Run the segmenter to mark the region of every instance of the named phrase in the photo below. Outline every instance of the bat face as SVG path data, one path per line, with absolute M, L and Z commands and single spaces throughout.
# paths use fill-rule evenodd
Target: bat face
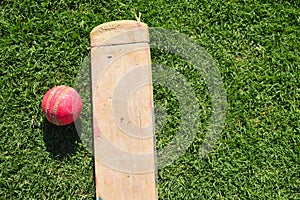
M 95 171 L 96 191 L 97 199 L 125 199 L 131 200 L 138 199 L 153 200 L 157 199 L 157 189 L 155 173 L 155 151 L 153 109 L 153 96 L 152 91 L 151 68 L 148 28 L 147 25 L 136 21 L 116 21 L 103 24 L 95 28 L 91 33 L 91 66 L 92 88 L 94 139 Z

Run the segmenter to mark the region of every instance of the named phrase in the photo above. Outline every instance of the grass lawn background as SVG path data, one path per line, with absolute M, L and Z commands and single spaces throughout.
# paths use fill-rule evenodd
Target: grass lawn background
M 171 165 L 159 170 L 158 177 L 160 199 L 300 199 L 300 110 L 299 106 L 300 98 L 300 2 L 296 0 L 286 1 L 276 1 L 268 0 L 247 2 L 238 0 L 226 1 L 146 1 L 137 3 L 132 1 L 45 1 L 39 4 L 32 0 L 16 1 L 5 0 L 0 2 L 0 120 L 0 199 L 91 199 L 93 195 L 93 172 L 92 157 L 83 144 L 73 137 L 74 127 L 58 128 L 53 135 L 46 134 L 51 125 L 44 121 L 41 110 L 41 99 L 47 90 L 56 85 L 74 85 L 76 75 L 83 61 L 89 53 L 89 34 L 93 27 L 105 22 L 124 19 L 134 19 L 134 12 L 142 12 L 142 21 L 153 27 L 160 27 L 172 29 L 183 33 L 198 42 L 215 60 L 222 76 L 227 93 L 228 108 L 225 127 L 213 151 L 203 158 L 199 158 L 198 154 L 208 117 L 202 114 L 197 138 L 184 155 Z M 162 55 L 153 51 L 152 59 L 157 62 L 165 62 L 186 76 L 197 93 L 201 108 L 209 114 L 209 104 L 201 76 L 189 68 L 185 69 L 184 64 L 173 55 Z M 176 116 L 177 107 L 173 96 L 160 87 L 156 87 L 154 92 L 155 104 L 164 104 L 171 116 Z M 177 122 L 175 117 L 158 135 L 158 148 L 168 143 L 172 137 L 172 131 Z M 48 137 L 52 138 L 52 143 L 47 142 Z

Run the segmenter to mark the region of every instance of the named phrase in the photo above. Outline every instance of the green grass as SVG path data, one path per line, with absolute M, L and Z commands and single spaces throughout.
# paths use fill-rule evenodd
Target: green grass
M 183 156 L 171 165 L 159 170 L 158 175 L 160 199 L 300 199 L 300 110 L 299 106 L 300 98 L 300 4 L 299 0 L 283 1 L 264 0 L 247 3 L 243 0 L 219 1 L 146 1 L 138 3 L 131 1 L 115 2 L 91 1 L 48 1 L 39 4 L 32 0 L 16 1 L 5 0 L 0 2 L 0 85 L 1 89 L 0 102 L 0 199 L 91 199 L 93 195 L 93 174 L 92 157 L 83 144 L 79 142 L 74 127 L 54 129 L 43 118 L 41 110 L 41 99 L 47 90 L 56 85 L 74 85 L 76 76 L 81 64 L 89 53 L 89 33 L 96 25 L 109 21 L 124 19 L 134 19 L 133 12 L 141 11 L 142 21 L 153 27 L 169 28 L 185 34 L 199 43 L 215 60 L 222 76 L 227 93 L 228 106 L 225 127 L 214 149 L 202 159 L 198 155 L 208 117 L 210 104 L 206 89 L 201 76 L 173 55 L 153 52 L 152 59 L 156 62 L 166 63 L 185 75 L 197 93 L 201 112 L 198 136 Z M 159 148 L 169 142 L 176 127 L 178 106 L 175 97 L 166 90 L 158 86 L 154 90 L 155 103 L 164 105 L 173 118 L 161 132 L 157 133 Z

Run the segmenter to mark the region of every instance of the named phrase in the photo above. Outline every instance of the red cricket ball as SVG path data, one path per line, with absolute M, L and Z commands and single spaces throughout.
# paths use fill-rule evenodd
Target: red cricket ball
M 73 123 L 79 116 L 82 110 L 82 101 L 80 96 L 76 91 L 76 90 L 71 87 L 62 85 L 63 86 L 58 86 L 54 87 L 47 91 L 47 92 L 44 96 L 42 102 L 42 107 L 43 113 L 47 120 L 56 125 L 65 125 Z

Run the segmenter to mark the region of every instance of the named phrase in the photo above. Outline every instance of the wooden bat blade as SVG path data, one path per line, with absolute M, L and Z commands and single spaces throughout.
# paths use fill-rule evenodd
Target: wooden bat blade
M 158 199 L 155 166 L 155 144 L 153 110 L 153 101 L 151 71 L 151 64 L 148 28 L 146 24 L 135 21 L 128 20 L 111 22 L 100 25 L 94 28 L 91 33 L 91 67 L 92 89 L 93 115 L 94 145 L 95 167 L 96 199 L 109 200 L 154 200 Z

